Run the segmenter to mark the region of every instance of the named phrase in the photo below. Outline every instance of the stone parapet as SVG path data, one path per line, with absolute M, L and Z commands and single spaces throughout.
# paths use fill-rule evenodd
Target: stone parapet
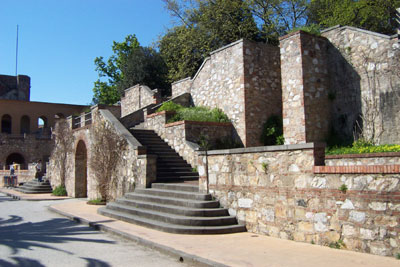
M 121 116 L 124 117 L 131 113 L 143 108 L 152 104 L 159 104 L 161 101 L 161 96 L 157 89 L 152 90 L 148 87 L 143 85 L 138 84 L 125 90 L 124 95 L 121 99 Z
M 325 165 L 330 166 L 342 166 L 365 165 L 385 165 L 400 164 L 400 152 L 386 152 L 384 153 L 379 153 L 357 154 L 331 155 L 327 155 L 325 161 Z

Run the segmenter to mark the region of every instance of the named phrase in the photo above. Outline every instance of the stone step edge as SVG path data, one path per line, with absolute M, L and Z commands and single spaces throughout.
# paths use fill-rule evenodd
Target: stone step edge
M 149 198 L 153 200 L 164 201 L 176 201 L 184 203 L 199 204 L 205 204 L 213 202 L 214 203 L 219 202 L 215 200 L 202 201 L 200 200 L 194 200 L 177 198 L 167 197 L 162 197 L 153 195 L 139 194 L 132 192 L 134 193 L 128 193 L 124 195 L 126 196 L 135 196 Z M 130 199 L 129 197 L 127 198 Z
M 215 208 L 197 208 L 181 206 L 174 205 L 160 204 L 160 203 L 141 201 L 124 198 L 121 198 L 116 200 L 117 204 L 125 201 L 133 204 L 133 203 L 141 205 L 149 205 L 155 207 L 153 208 L 161 207 L 159 208 L 173 209 L 184 212 L 184 211 L 193 212 L 220 212 L 224 211 L 228 212 L 229 211 L 225 208 L 219 208 L 221 207 Z M 206 217 L 213 217 L 211 216 L 203 216 Z M 128 204 L 123 204 L 126 205 L 130 205 Z
M 128 205 L 112 202 L 107 205 L 106 208 L 111 207 L 120 207 L 125 210 L 132 211 L 137 211 L 145 214 L 149 214 L 161 217 L 169 218 L 177 220 L 201 221 L 206 221 L 225 220 L 232 220 L 232 219 L 236 220 L 236 217 L 231 215 L 225 216 L 204 217 L 192 216 L 188 216 L 163 212 L 151 210 L 147 210 L 130 206 Z
M 246 230 L 245 226 L 240 224 L 221 226 L 191 226 L 177 225 L 160 222 L 149 219 L 136 216 L 126 215 L 122 213 L 113 211 L 111 212 L 102 207 L 98 209 L 98 213 L 102 215 L 114 218 L 125 221 L 130 223 L 135 222 L 134 224 L 141 225 L 154 229 L 159 230 L 166 232 L 181 234 L 224 234 L 241 232 L 245 232 Z
M 150 195 L 155 196 L 159 196 L 158 194 L 162 194 L 161 196 L 166 197 L 170 197 L 178 199 L 191 200 L 208 201 L 212 200 L 212 198 L 211 194 L 207 194 L 196 192 L 189 192 L 178 190 L 171 190 L 155 188 L 147 188 L 145 189 L 138 189 L 133 192 L 133 193 L 137 193 L 142 194 L 146 192 Z M 169 195 L 167 194 L 173 194 L 171 195 L 167 196 Z

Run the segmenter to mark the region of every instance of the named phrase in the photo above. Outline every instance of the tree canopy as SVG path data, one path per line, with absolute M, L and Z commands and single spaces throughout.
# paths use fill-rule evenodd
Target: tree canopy
M 146 85 L 153 89 L 158 88 L 164 94 L 168 92 L 169 86 L 166 80 L 167 69 L 165 64 L 159 53 L 155 49 L 148 47 L 141 47 L 135 35 L 128 35 L 123 42 L 113 42 L 112 49 L 114 54 L 105 62 L 104 57 L 97 57 L 95 60 L 96 70 L 99 74 L 99 78 L 94 84 L 94 90 L 93 103 L 106 104 L 113 104 L 119 101 L 125 89 L 138 84 Z
M 118 101 L 122 95 L 124 90 L 138 83 L 144 84 L 153 89 L 159 88 L 164 96 L 170 92 L 170 83 L 194 75 L 206 57 L 214 50 L 240 39 L 262 41 L 272 44 L 278 44 L 278 37 L 297 29 L 307 30 L 315 33 L 322 29 L 337 25 L 348 25 L 385 34 L 392 34 L 396 32 L 397 24 L 395 20 L 396 7 L 400 7 L 400 0 L 248 0 L 163 0 L 166 8 L 172 16 L 177 19 L 177 24 L 159 38 L 157 50 L 149 47 L 141 47 L 135 35 L 128 35 L 123 42 L 113 42 L 112 49 L 114 54 L 105 61 L 102 56 L 95 59 L 96 70 L 99 74 L 99 79 L 95 82 L 93 102 L 98 103 L 112 104 Z

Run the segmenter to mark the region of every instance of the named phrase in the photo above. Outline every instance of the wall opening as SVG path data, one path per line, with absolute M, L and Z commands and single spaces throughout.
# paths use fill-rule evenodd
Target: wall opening
M 6 114 L 2 116 L 1 125 L 1 133 L 6 133 L 11 134 L 12 130 L 12 119 L 10 115 Z
M 38 128 L 40 129 L 47 128 L 48 126 L 48 121 L 46 117 L 44 116 L 42 116 L 38 118 Z
M 20 128 L 20 133 L 23 134 L 29 134 L 30 132 L 30 118 L 26 115 L 25 115 L 21 117 Z
M 23 169 L 27 169 L 27 166 L 26 166 L 24 157 L 21 154 L 17 153 L 11 153 L 6 159 L 6 169 L 10 169 L 10 165 L 12 165 L 14 163 L 20 164 L 20 168 Z
M 87 197 L 87 151 L 85 143 L 81 140 L 78 143 L 76 150 L 75 157 L 75 197 Z

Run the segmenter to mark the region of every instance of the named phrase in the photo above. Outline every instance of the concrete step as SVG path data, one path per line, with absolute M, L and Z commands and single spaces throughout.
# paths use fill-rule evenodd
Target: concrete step
M 239 225 L 213 226 L 192 226 L 178 225 L 159 221 L 128 214 L 121 212 L 113 210 L 107 209 L 106 207 L 102 207 L 97 211 L 101 214 L 106 216 L 144 226 L 163 231 L 172 233 L 187 234 L 224 234 L 241 232 L 246 231 L 245 227 L 243 225 Z
M 179 215 L 195 217 L 208 217 L 225 216 L 229 216 L 228 210 L 223 208 L 196 208 L 184 207 L 173 205 L 168 205 L 157 203 L 153 203 L 142 201 L 132 200 L 125 198 L 117 199 L 115 203 L 143 209 L 150 210 Z
M 172 190 L 153 188 L 149 188 L 145 189 L 137 188 L 134 192 L 140 194 L 145 194 L 149 195 L 166 197 L 179 198 L 183 199 L 198 200 L 202 201 L 205 200 L 211 200 L 212 198 L 210 194 L 204 194 L 197 192 L 188 192 L 182 191 Z
M 52 193 L 52 189 L 51 188 L 49 189 L 34 189 L 26 188 L 18 187 L 20 188 L 15 188 L 17 191 L 28 194 L 39 194 L 48 193 Z
M 159 178 L 165 177 L 169 177 L 173 176 L 180 177 L 188 176 L 192 177 L 193 176 L 197 176 L 198 178 L 199 174 L 197 172 L 187 171 L 176 171 L 175 169 L 171 169 L 169 170 L 161 171 L 157 170 L 157 177 L 161 177 Z
M 188 192 L 199 192 L 199 187 L 195 185 L 186 184 L 180 183 L 181 184 L 167 183 L 152 183 L 151 187 L 154 188 L 170 190 L 176 190 Z
M 139 194 L 135 192 L 131 193 L 124 194 L 127 199 L 156 203 L 170 205 L 174 205 L 183 207 L 200 208 L 219 208 L 219 202 L 214 200 L 208 201 L 194 200 L 178 198 L 159 196 L 144 194 Z
M 132 205 L 126 205 L 119 203 L 112 202 L 112 203 L 107 204 L 107 209 L 114 210 L 120 212 L 126 213 L 130 215 L 138 216 L 149 219 L 178 225 L 197 226 L 210 226 L 227 225 L 236 224 L 236 218 L 232 216 L 205 217 L 187 216 L 168 213 L 160 212 L 161 211 L 148 210 L 131 206 Z

